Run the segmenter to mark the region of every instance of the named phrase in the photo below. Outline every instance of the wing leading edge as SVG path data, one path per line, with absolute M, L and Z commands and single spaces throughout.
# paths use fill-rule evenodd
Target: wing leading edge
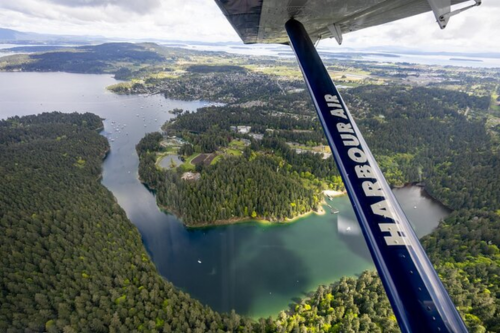
M 441 28 L 445 27 L 450 17 L 464 10 L 451 11 L 451 6 L 468 1 L 465 0 L 312 0 L 215 0 L 244 43 L 248 44 L 257 43 L 265 43 L 286 44 L 289 40 L 284 27 L 286 22 L 292 17 L 303 24 L 313 42 L 321 39 L 334 37 L 341 44 L 343 34 L 394 21 L 426 12 L 433 11 Z M 474 0 L 475 4 L 466 8 L 481 4 L 481 0 Z

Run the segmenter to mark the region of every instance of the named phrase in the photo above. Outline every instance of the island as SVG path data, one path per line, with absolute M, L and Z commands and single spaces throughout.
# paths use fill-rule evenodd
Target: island
M 453 61 L 458 61 L 475 62 L 483 62 L 483 60 L 479 59 L 463 58 L 451 58 L 448 60 Z

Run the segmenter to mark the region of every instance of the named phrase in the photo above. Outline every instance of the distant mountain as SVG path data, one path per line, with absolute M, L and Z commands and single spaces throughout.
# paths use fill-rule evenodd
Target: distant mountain
M 41 34 L 30 32 L 23 32 L 10 29 L 0 28 L 0 43 L 7 44 L 22 44 L 29 45 L 52 44 L 71 44 L 75 45 L 88 44 L 107 41 L 106 37 L 98 36 L 88 36 L 66 35 Z
M 166 43 L 170 46 L 173 44 L 177 46 L 182 45 L 182 46 L 192 44 L 201 45 L 224 46 L 239 46 L 243 45 L 242 42 L 215 42 L 197 41 L 175 40 L 170 40 L 154 38 L 109 38 L 101 36 L 96 36 L 86 35 L 82 36 L 78 35 L 68 35 L 42 34 L 30 32 L 23 32 L 15 30 L 3 28 L 0 28 L 0 44 L 13 44 L 34 45 L 47 44 L 51 45 L 70 44 L 74 45 L 93 44 L 111 42 L 132 42 L 137 43 L 141 42 Z
M 0 41 L 11 41 L 20 39 L 24 39 L 27 34 L 22 32 L 20 32 L 15 30 L 7 29 L 0 28 Z

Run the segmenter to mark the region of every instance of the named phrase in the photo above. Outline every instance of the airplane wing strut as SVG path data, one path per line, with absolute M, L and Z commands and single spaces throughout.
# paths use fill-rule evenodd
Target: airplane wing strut
M 295 53 L 320 120 L 369 249 L 396 316 L 402 332 L 467 332 L 465 325 L 422 247 L 407 218 L 399 205 L 337 89 L 331 79 L 303 25 L 295 19 L 291 19 L 284 24 L 292 47 Z

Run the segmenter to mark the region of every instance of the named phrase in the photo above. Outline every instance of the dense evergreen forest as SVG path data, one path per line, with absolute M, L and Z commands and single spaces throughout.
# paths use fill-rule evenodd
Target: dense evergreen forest
M 201 179 L 197 181 L 189 181 L 180 179 L 184 169 L 180 168 L 173 170 L 159 170 L 156 166 L 156 153 L 160 147 L 159 142 L 164 138 L 158 133 L 152 133 L 143 138 L 137 146 L 137 150 L 140 157 L 139 176 L 148 186 L 155 189 L 158 204 L 181 217 L 184 223 L 190 226 L 212 224 L 219 222 L 252 218 L 258 218 L 274 221 L 282 221 L 287 218 L 291 218 L 318 208 L 321 195 L 317 189 L 303 184 L 298 173 L 287 166 L 282 158 L 257 154 L 248 149 L 242 157 L 224 157 L 217 163 L 204 168 Z
M 307 139 L 311 136 L 319 143 L 326 143 L 326 140 L 310 132 L 321 133 L 321 126 L 310 109 L 304 111 L 301 109 L 291 109 L 275 100 L 272 100 L 262 105 L 250 107 L 243 107 L 239 104 L 222 107 L 207 107 L 195 112 L 185 112 L 177 117 L 174 121 L 168 123 L 164 128 L 174 132 L 178 132 L 187 131 L 197 133 L 207 132 L 212 128 L 216 126 L 220 130 L 230 131 L 230 127 L 236 125 L 242 125 L 251 126 L 254 133 L 266 133 L 266 130 L 278 130 L 281 136 L 292 138 L 294 132 L 297 136 L 297 140 L 305 143 L 307 140 L 300 139 L 300 133 Z M 285 101 L 291 103 L 304 98 L 302 94 L 300 95 L 290 95 Z M 301 130 L 306 132 L 297 132 Z
M 82 115 L 53 113 L 20 118 L 16 117 L 0 123 L 1 188 L 0 205 L 2 269 L 0 273 L 1 293 L 0 330 L 7 332 L 35 331 L 63 332 L 171 332 L 239 331 L 244 332 L 397 332 L 398 328 L 382 286 L 375 273 L 364 273 L 358 279 L 346 278 L 330 286 L 320 286 L 312 296 L 299 302 L 291 310 L 281 312 L 275 320 L 265 319 L 254 322 L 234 314 L 220 315 L 201 305 L 173 287 L 159 276 L 144 250 L 138 233 L 107 190 L 98 183 L 101 160 L 108 148 L 106 141 L 95 131 L 103 125 L 99 118 L 89 114 Z M 423 243 L 450 293 L 472 332 L 500 332 L 499 307 L 499 240 L 500 217 L 484 207 L 454 212 L 435 232 L 423 239 Z M 138 150 L 157 149 L 158 135 L 148 143 L 144 140 Z
M 500 209 L 500 177 L 494 176 L 500 174 L 500 156 L 493 141 L 486 130 L 484 117 L 467 117 L 466 112 L 485 115 L 489 105 L 489 99 L 441 89 L 364 86 L 352 90 L 345 96 L 357 116 L 366 139 L 379 162 L 388 180 L 395 184 L 398 178 L 401 183 L 423 181 L 427 192 L 453 209 L 470 208 L 486 209 L 492 211 Z
M 0 273 L 0 332 L 398 332 L 399 328 L 376 272 L 366 272 L 357 278 L 344 278 L 330 286 L 320 286 L 315 293 L 285 309 L 277 317 L 253 321 L 236 314 L 219 314 L 178 290 L 159 276 L 141 242 L 140 235 L 108 191 L 99 182 L 102 159 L 109 148 L 107 141 L 96 132 L 103 124 L 96 115 L 52 113 L 0 121 L 0 250 L 2 263 Z M 225 219 L 241 216 L 283 219 L 317 207 L 322 185 L 335 186 L 339 184 L 338 174 L 332 162 L 310 152 L 299 154 L 286 142 L 293 141 L 307 148 L 325 143 L 306 92 L 284 93 L 282 89 L 301 88 L 299 82 L 283 83 L 281 88 L 264 75 L 247 73 L 237 68 L 193 67 L 184 78 L 161 82 L 161 91 L 168 96 L 186 98 L 211 98 L 234 102 L 224 107 L 208 107 L 196 113 L 183 113 L 165 127 L 166 133 L 179 135 L 186 142 L 178 152 L 186 158 L 197 153 L 220 154 L 217 164 L 195 166 L 202 176 L 196 183 L 180 179 L 183 169 L 159 170 L 156 165 L 156 152 L 163 149 L 159 142 L 164 139 L 160 133 L 147 135 L 136 148 L 141 158 L 140 178 L 155 189 L 160 203 L 168 201 L 173 212 L 186 217 L 184 222 Z M 394 186 L 420 180 L 431 195 L 456 210 L 432 233 L 421 241 L 471 332 L 500 332 L 499 230 L 500 226 L 500 158 L 498 150 L 486 129 L 484 116 L 491 100 L 455 91 L 390 85 L 386 86 L 363 86 L 345 91 L 344 95 L 387 178 Z M 233 131 L 230 126 L 251 125 L 253 133 L 263 134 L 262 141 Z M 250 145 L 240 148 L 242 155 L 226 153 L 242 140 L 249 140 Z M 198 86 L 194 85 L 199 73 L 204 75 Z M 201 205 L 205 211 L 192 209 Z M 122 70 L 124 77 L 131 71 Z
M 295 216 L 309 210 L 322 200 L 321 189 L 328 187 L 340 190 L 338 173 L 331 159 L 323 160 L 311 150 L 297 153 L 290 142 L 300 145 L 303 149 L 326 144 L 319 122 L 312 111 L 306 107 L 287 109 L 285 105 L 299 105 L 305 96 L 301 94 L 286 94 L 275 100 L 269 99 L 255 106 L 237 103 L 221 107 L 207 107 L 194 112 L 183 112 L 162 127 L 167 134 L 182 137 L 188 144 L 180 150 L 185 159 L 194 153 L 215 153 L 226 157 L 209 166 L 197 165 L 202 176 L 200 182 L 186 182 L 181 180 L 183 169 L 163 171 L 155 167 L 156 155 L 162 148 L 139 151 L 141 158 L 140 175 L 144 182 L 157 190 L 157 199 L 160 205 L 184 218 L 184 222 L 191 225 L 247 217 L 256 217 L 272 220 L 281 220 Z M 366 86 L 349 90 L 345 96 L 390 184 L 399 185 L 414 182 L 424 182 L 428 193 L 453 209 L 487 207 L 493 211 L 500 208 L 500 178 L 489 176 L 500 173 L 500 158 L 486 130 L 484 117 L 467 117 L 466 112 L 478 114 L 486 113 L 490 99 L 447 90 L 393 86 Z M 250 141 L 246 156 L 229 158 L 224 152 L 233 140 L 243 138 Z M 257 171 L 258 183 L 266 200 L 274 205 L 264 205 L 257 191 L 244 190 L 245 178 L 255 179 L 253 172 Z M 232 128 L 239 125 L 251 126 L 251 132 L 264 135 L 260 141 L 248 135 L 235 132 Z M 288 192 L 292 187 L 305 201 L 298 205 Z M 281 175 L 289 180 L 288 190 L 279 190 Z M 258 169 L 241 168 L 236 160 Z M 271 175 L 276 178 L 276 187 L 272 185 Z M 228 172 L 230 164 L 238 170 Z M 205 215 L 208 207 L 212 207 L 211 213 Z M 274 195 L 280 199 L 274 204 Z M 235 193 L 230 191 L 239 188 Z
M 16 56 L 11 57 L 13 60 L 6 65 L 2 69 L 6 71 L 37 71 L 41 72 L 60 71 L 75 73 L 95 74 L 106 73 L 118 73 L 118 78 L 122 79 L 128 76 L 123 74 L 126 68 L 116 66 L 132 66 L 140 63 L 145 64 L 154 65 L 166 60 L 164 56 L 149 47 L 157 44 L 107 43 L 106 44 L 82 46 L 78 47 L 33 54 L 28 55 L 26 60 L 20 63 L 16 62 Z
M 99 183 L 102 159 L 109 148 L 107 141 L 95 131 L 103 126 L 101 120 L 96 115 L 51 113 L 37 116 L 15 117 L 0 122 L 0 249 L 1 256 L 0 283 L 0 332 L 204 332 L 231 331 L 237 327 L 247 327 L 251 324 L 236 315 L 219 315 L 176 289 L 159 275 L 143 247 L 138 230 L 133 226 L 108 190 Z
M 484 116 L 488 112 L 489 99 L 448 90 L 404 87 L 400 86 L 365 86 L 346 91 L 345 97 L 386 176 L 393 185 L 411 182 L 422 182 L 430 194 L 456 210 L 433 233 L 421 240 L 471 332 L 500 332 L 499 272 L 500 240 L 496 231 L 500 226 L 500 185 L 499 180 L 500 157 L 491 136 L 486 130 Z M 202 139 L 212 141 L 216 149 L 228 144 L 237 134 L 231 132 L 230 127 L 237 124 L 253 126 L 251 131 L 264 134 L 263 140 L 256 141 L 250 138 L 252 144 L 245 149 L 251 153 L 281 159 L 291 170 L 308 164 L 292 160 L 314 154 L 297 154 L 285 142 L 287 133 L 299 133 L 305 137 L 296 140 L 305 145 L 319 131 L 314 118 L 305 110 L 301 119 L 291 110 L 284 110 L 269 104 L 252 107 L 243 107 L 234 104 L 223 107 L 212 107 L 201 109 L 196 113 L 185 112 L 163 127 L 168 134 L 176 134 L 188 141 L 180 152 L 190 154 L 203 148 Z M 365 272 L 358 279 L 346 278 L 329 286 L 322 286 L 309 298 L 297 303 L 293 309 L 281 313 L 275 321 L 261 320 L 259 324 L 269 331 L 298 332 L 397 332 L 399 329 L 381 284 L 375 273 Z M 155 181 L 163 184 L 165 177 L 156 169 L 154 151 L 161 150 L 162 135 L 158 133 L 145 137 L 155 144 L 148 148 L 137 146 L 150 160 L 150 164 L 141 162 L 141 166 L 149 165 L 150 172 L 144 169 L 141 175 L 146 182 Z M 334 167 L 314 169 L 310 163 L 305 170 L 317 180 L 336 172 Z M 146 179 L 148 175 L 160 175 L 156 180 Z M 176 175 L 175 171 L 169 171 L 164 175 Z
M 188 171 L 189 161 L 172 170 L 164 170 L 156 167 L 157 154 L 165 151 L 160 142 L 164 138 L 159 133 L 147 135 L 136 147 L 140 158 L 139 174 L 143 182 L 156 190 L 158 204 L 181 217 L 184 223 L 191 226 L 213 224 L 251 218 L 272 221 L 283 221 L 311 211 L 316 211 L 323 198 L 322 190 L 329 188 L 342 190 L 343 186 L 333 161 L 314 151 L 313 147 L 326 144 L 317 119 L 303 107 L 291 111 L 285 110 L 285 105 L 303 100 L 303 94 L 290 94 L 254 106 L 242 103 L 220 107 L 207 107 L 194 112 L 179 112 L 178 116 L 163 126 L 168 135 L 182 138 L 186 143 L 177 151 L 186 160 L 192 160 L 198 154 L 213 154 L 220 158 L 208 165 L 199 163 L 195 165 L 197 172 L 201 172 L 200 181 L 187 181 L 182 179 L 184 172 Z M 239 125 L 251 126 L 252 133 L 264 135 L 258 141 L 246 133 L 239 133 L 233 129 Z M 234 153 L 234 142 L 247 139 L 247 146 Z M 294 144 L 306 145 L 299 154 L 286 140 L 296 140 Z

